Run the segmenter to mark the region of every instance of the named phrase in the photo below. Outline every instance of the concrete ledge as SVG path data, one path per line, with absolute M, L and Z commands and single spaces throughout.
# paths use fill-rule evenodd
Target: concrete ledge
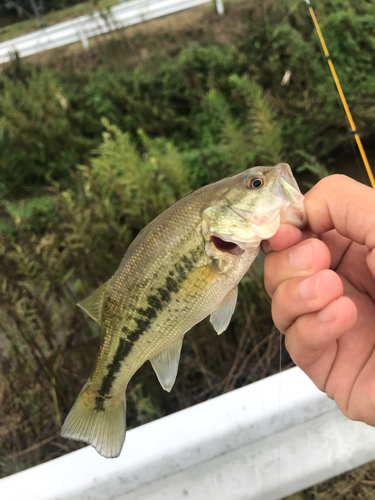
M 188 499 L 201 500 L 273 500 L 300 490 L 375 459 L 375 429 L 364 424 L 350 421 L 343 416 L 332 401 L 314 387 L 311 381 L 296 367 L 282 373 L 129 431 L 122 454 L 117 460 L 105 460 L 89 447 L 28 470 L 0 480 L 0 498 L 16 500 L 84 500 L 104 500 L 108 499 L 137 500 Z

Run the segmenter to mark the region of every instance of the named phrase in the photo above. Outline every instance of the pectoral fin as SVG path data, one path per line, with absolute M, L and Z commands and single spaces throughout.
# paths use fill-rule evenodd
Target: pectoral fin
M 183 336 L 168 348 L 156 356 L 150 359 L 150 361 L 161 385 L 163 389 L 169 392 L 172 388 L 174 384 L 177 374 L 180 355 L 183 340 Z
M 234 311 L 237 299 L 238 292 L 238 288 L 237 286 L 230 291 L 219 305 L 217 309 L 212 313 L 210 317 L 210 321 L 216 331 L 219 335 L 226 330 L 229 324 Z
M 107 294 L 107 288 L 109 280 L 101 286 L 90 294 L 83 300 L 77 304 L 80 308 L 99 324 L 101 323 L 102 307 Z

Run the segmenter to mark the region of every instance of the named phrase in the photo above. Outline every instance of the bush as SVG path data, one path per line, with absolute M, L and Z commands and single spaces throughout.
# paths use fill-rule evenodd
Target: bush
M 6 375 L 7 384 L 3 394 L 0 428 L 10 422 L 27 420 L 28 424 L 16 426 L 14 433 L 4 433 L 1 439 L 1 448 L 4 453 L 21 450 L 52 435 L 56 439 L 62 420 L 61 412 L 67 413 L 90 371 L 97 346 L 98 328 L 83 318 L 75 303 L 109 278 L 116 269 L 131 239 L 149 221 L 190 190 L 179 154 L 166 140 L 152 140 L 140 131 L 143 151 L 139 154 L 129 136 L 104 120 L 105 131 L 102 144 L 91 160 L 90 166 L 81 166 L 73 173 L 72 182 L 74 189 L 61 189 L 57 182 L 43 196 L 11 202 L 3 201 L 0 223 L 3 230 L 0 234 L 0 291 L 2 303 L 8 305 L 0 310 L 0 340 L 3 344 L 0 380 Z M 142 396 L 140 405 L 135 407 L 129 417 L 130 425 L 135 425 L 138 419 L 145 422 L 154 414 L 152 402 Z M 0 456 L 0 467 L 12 471 L 12 465 Z M 132 388 L 134 399 L 138 400 L 143 388 Z M 52 449 L 50 457 L 56 456 L 56 450 Z
M 308 154 L 324 156 L 339 146 L 351 140 L 348 133 L 349 125 L 313 24 L 305 4 L 300 4 L 287 16 L 288 22 L 275 22 L 281 14 L 273 14 L 273 18 L 266 28 L 263 23 L 252 17 L 253 29 L 245 40 L 244 48 L 250 52 L 256 47 L 264 47 L 261 57 L 256 58 L 253 64 L 255 78 L 265 91 L 271 91 L 274 98 L 274 106 L 277 110 L 282 132 L 282 140 L 285 150 L 291 156 L 295 150 L 303 150 Z M 317 4 L 316 13 L 331 56 L 358 129 L 362 136 L 369 136 L 375 133 L 374 125 L 375 111 L 375 89 L 373 83 L 375 76 L 375 71 L 371 56 L 375 42 L 375 3 L 363 1 L 354 3 L 347 0 L 327 0 Z M 291 78 L 288 85 L 281 85 L 282 78 L 287 70 L 291 72 Z
M 77 163 L 85 163 L 89 149 L 99 144 L 102 131 L 101 119 L 104 115 L 116 126 L 128 133 L 138 148 L 143 148 L 138 129 L 142 128 L 149 137 L 163 137 L 172 142 L 184 156 L 194 188 L 229 171 L 232 160 L 216 148 L 224 133 L 205 95 L 220 93 L 235 121 L 232 133 L 236 134 L 241 128 L 248 145 L 241 151 L 248 159 L 239 161 L 239 149 L 236 160 L 239 169 L 257 153 L 259 161 L 273 162 L 283 151 L 283 157 L 296 164 L 300 162 L 299 151 L 322 158 L 336 148 L 349 142 L 348 124 L 306 6 L 300 4 L 289 13 L 288 1 L 266 6 L 243 9 L 241 35 L 227 43 L 194 41 L 185 44 L 180 38 L 165 57 L 155 55 L 135 65 L 124 58 L 90 67 L 86 72 L 84 57 L 77 64 L 51 70 L 38 69 L 10 71 L 0 79 L 5 91 L 0 99 L 0 167 L 0 191 L 24 191 L 26 187 L 49 184 L 49 179 L 64 181 Z M 374 86 L 375 72 L 371 58 L 372 48 L 375 44 L 375 6 L 363 0 L 354 4 L 346 0 L 340 2 L 328 0 L 318 5 L 317 12 L 326 40 L 361 136 L 375 134 Z M 265 159 L 259 157 L 259 143 L 255 146 L 245 122 L 251 119 L 252 105 L 228 78 L 232 75 L 240 81 L 244 77 L 265 97 L 268 110 L 279 123 L 277 152 L 267 158 L 268 144 L 263 145 Z M 119 39 L 116 44 L 118 56 L 131 42 Z M 288 85 L 280 85 L 286 70 L 292 74 Z M 156 42 L 147 38 L 142 43 L 151 46 Z M 236 140 L 246 146 L 239 135 Z
M 23 79 L 10 78 L 4 74 L 0 75 L 0 84 L 2 88 L 0 95 L 0 183 L 9 191 L 29 191 L 54 179 L 68 178 L 69 170 L 82 158 L 82 154 L 88 151 L 93 144 L 86 138 L 81 136 L 75 123 L 74 116 L 69 109 L 69 101 L 60 88 L 53 74 L 46 67 L 39 70 L 34 69 Z

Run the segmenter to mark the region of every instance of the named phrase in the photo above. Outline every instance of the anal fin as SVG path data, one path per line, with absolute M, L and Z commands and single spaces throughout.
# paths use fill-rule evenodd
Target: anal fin
M 174 384 L 177 374 L 180 357 L 181 348 L 182 348 L 183 337 L 179 339 L 166 349 L 156 356 L 150 359 L 153 368 L 163 389 L 169 392 L 172 388 Z
M 236 304 L 238 292 L 238 285 L 230 291 L 219 305 L 217 309 L 212 313 L 210 317 L 210 321 L 216 331 L 219 335 L 225 331 L 229 324 L 232 316 L 234 312 Z

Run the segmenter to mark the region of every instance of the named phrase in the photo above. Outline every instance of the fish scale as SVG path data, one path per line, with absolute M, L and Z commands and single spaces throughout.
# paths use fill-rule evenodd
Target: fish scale
M 303 198 L 287 164 L 280 164 L 275 167 L 255 167 L 235 176 L 204 187 L 176 203 L 144 228 L 129 247 L 118 269 L 109 281 L 78 305 L 101 325 L 103 338 L 92 374 L 79 395 L 62 428 L 62 436 L 91 443 L 105 458 L 119 456 L 125 437 L 125 390 L 131 376 L 149 359 L 162 385 L 169 392 L 176 377 L 183 335 L 195 324 L 211 314 L 211 323 L 219 334 L 225 330 L 233 313 L 237 296 L 237 285 L 259 252 L 260 242 L 276 232 L 282 218 L 301 227 L 304 223 Z

